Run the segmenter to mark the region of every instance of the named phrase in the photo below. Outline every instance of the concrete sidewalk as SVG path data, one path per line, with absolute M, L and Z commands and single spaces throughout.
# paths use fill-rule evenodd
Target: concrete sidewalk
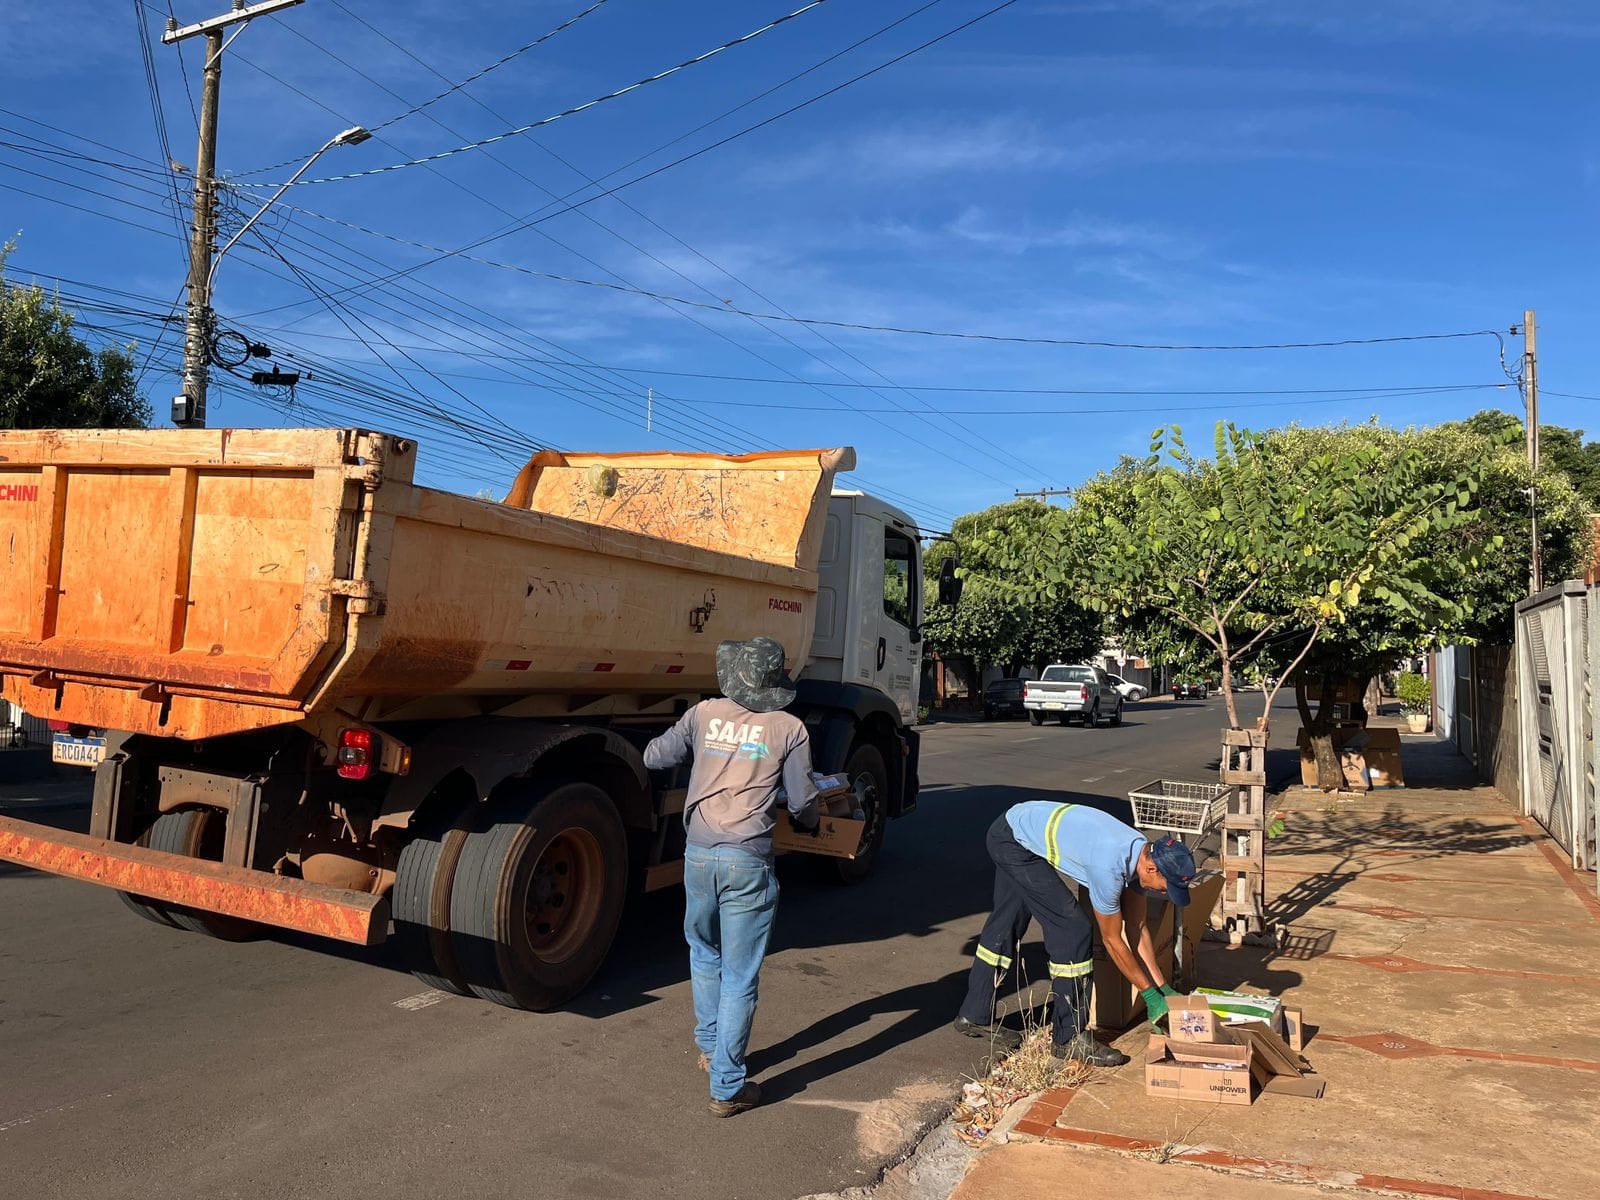
M 1592 1151 L 1600 1091 L 1600 908 L 1592 881 L 1571 873 L 1561 852 L 1494 790 L 1479 784 L 1447 743 L 1407 737 L 1402 754 L 1410 787 L 1347 800 L 1296 789 L 1282 797 L 1289 830 L 1270 846 L 1268 883 L 1275 918 L 1292 932 L 1285 951 L 1205 945 L 1198 965 L 1203 984 L 1276 994 L 1302 1006 L 1314 1033 L 1305 1053 L 1328 1086 L 1320 1101 L 1269 1095 L 1246 1107 L 1173 1102 L 1144 1096 L 1143 1065 L 1148 1026 L 1137 1026 L 1117 1041 L 1134 1061 L 1077 1089 L 1046 1093 L 1016 1125 L 1012 1142 L 983 1151 L 954 1194 L 960 1200 L 997 1200 L 1021 1195 L 1142 1193 L 1277 1200 L 1331 1187 L 1468 1200 L 1589 1200 L 1600 1195 L 1600 1167 Z

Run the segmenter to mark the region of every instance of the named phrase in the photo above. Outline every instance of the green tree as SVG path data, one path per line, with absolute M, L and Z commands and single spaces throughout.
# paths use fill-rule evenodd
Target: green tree
M 931 572 L 948 553 L 959 554 L 964 589 L 960 605 L 951 611 L 934 611 L 927 625 L 928 648 L 942 654 L 967 656 L 977 662 L 998 664 L 1007 676 L 1015 676 L 1025 665 L 1038 669 L 1051 662 L 1081 660 L 1101 648 L 1103 628 L 1102 615 L 1069 598 L 1062 589 L 1065 576 L 1060 563 L 1036 562 L 1031 587 L 1018 588 L 1014 564 L 1028 555 L 1028 548 L 1040 542 L 1059 544 L 1064 511 L 1035 501 L 1017 501 L 956 519 L 949 540 L 936 544 L 924 558 Z
M 1075 562 L 1089 602 L 1133 621 L 1169 625 L 1175 636 L 1196 638 L 1217 657 L 1230 726 L 1241 728 L 1237 698 L 1243 669 L 1269 655 L 1286 669 L 1265 692 L 1265 708 L 1257 726 L 1266 730 L 1270 706 L 1284 680 L 1326 634 L 1365 610 L 1426 627 L 1452 627 L 1464 619 L 1463 601 L 1437 589 L 1439 578 L 1476 570 L 1489 543 L 1480 543 L 1472 525 L 1482 463 L 1468 463 L 1444 481 L 1416 446 L 1403 445 L 1392 456 L 1358 440 L 1306 454 L 1262 435 L 1218 424 L 1212 460 L 1192 456 L 1177 429 L 1157 431 L 1145 462 L 1079 492 L 1063 553 Z
M 1600 442 L 1584 441 L 1584 430 L 1540 423 L 1540 450 L 1541 470 L 1554 470 L 1565 474 L 1590 511 L 1600 510 Z M 1516 416 L 1499 410 L 1484 410 L 1458 424 L 1467 432 L 1494 437 L 1516 437 L 1519 448 L 1525 435 L 1523 421 Z
M 1290 428 L 1267 435 L 1290 457 L 1343 452 L 1353 447 L 1369 447 L 1382 463 L 1393 461 L 1407 447 L 1420 456 L 1425 480 L 1447 484 L 1460 464 L 1473 463 L 1480 473 L 1475 505 L 1456 528 L 1432 532 L 1414 547 L 1430 588 L 1450 601 L 1456 618 L 1447 622 L 1426 611 L 1403 613 L 1362 604 L 1325 632 L 1293 680 L 1302 720 L 1330 760 L 1334 685 L 1346 679 L 1366 680 L 1443 641 L 1505 643 L 1511 639 L 1514 604 L 1526 594 L 1528 578 L 1528 489 L 1531 476 L 1522 445 L 1520 421 L 1501 413 L 1482 413 L 1465 421 L 1400 431 L 1373 423 L 1329 428 Z M 1563 469 L 1544 461 L 1538 480 L 1541 552 L 1547 579 L 1565 579 L 1583 569 L 1590 541 L 1591 509 Z M 1487 546 L 1499 548 L 1477 555 L 1471 569 L 1461 571 L 1460 550 Z M 1323 699 L 1313 714 L 1307 692 L 1316 685 Z
M 147 426 L 151 417 L 150 407 L 139 394 L 135 382 L 135 366 L 130 350 L 111 347 L 93 350 L 73 331 L 74 316 L 38 287 L 14 284 L 5 278 L 5 251 L 0 251 L 0 428 L 94 427 L 135 428 Z

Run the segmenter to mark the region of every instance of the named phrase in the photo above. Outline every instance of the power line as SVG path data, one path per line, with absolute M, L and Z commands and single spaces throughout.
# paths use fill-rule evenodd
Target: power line
M 371 128 L 373 132 L 378 132 L 422 111 L 483 78 L 492 72 L 544 43 L 577 23 L 603 6 L 608 0 L 595 0 L 589 6 L 548 32 L 503 56 L 499 59 L 427 100 Z M 340 8 L 348 14 L 349 10 L 339 3 Z
M 300 182 L 314 184 L 342 181 L 382 174 L 430 163 L 501 142 L 582 112 L 668 78 L 751 41 L 821 6 L 827 0 L 812 0 L 802 7 L 772 20 L 752 31 L 723 43 L 671 67 L 623 87 L 538 120 L 489 137 L 424 156 L 367 170 L 317 178 Z M 240 186 L 275 187 L 281 185 L 264 183 Z M 273 170 L 285 164 L 264 169 Z
M 644 255 L 665 269 L 677 275 L 686 282 L 698 287 L 708 295 L 715 294 L 671 264 L 664 261 L 644 247 L 621 234 L 587 212 L 583 212 L 583 218 L 600 229 L 621 241 L 637 252 Z M 964 437 L 963 445 L 971 446 L 972 438 L 990 447 L 995 453 L 984 453 L 1008 472 L 1007 478 L 1018 462 L 1018 456 L 972 430 L 948 418 L 940 417 L 958 429 Z M 663 301 L 658 301 L 669 311 L 682 318 L 690 321 L 707 332 L 750 354 L 769 366 L 779 370 L 787 370 L 778 363 L 720 330 L 715 329 L 687 313 L 679 311 Z M 291 32 L 295 32 L 307 45 L 358 75 L 374 86 L 405 102 L 404 97 L 345 60 L 333 54 L 324 47 L 289 27 Z M 343 113 L 295 87 L 245 58 L 236 54 L 236 57 L 295 91 L 309 102 L 323 109 L 339 119 L 347 121 L 354 120 L 349 114 Z M 807 349 L 780 330 L 771 330 L 752 318 L 748 318 L 765 332 L 772 333 L 802 353 L 806 354 L 828 369 L 850 378 L 842 369 L 820 357 L 814 352 Z M 610 274 L 624 285 L 630 287 L 634 286 L 621 276 L 605 267 L 594 259 L 557 239 L 542 230 L 538 230 L 539 235 L 558 247 Z M 496 163 L 513 174 L 543 191 L 554 199 L 556 194 L 539 181 L 500 159 L 494 148 L 486 151 Z M 749 287 L 688 244 L 665 229 L 625 201 L 621 202 L 664 233 L 674 237 L 679 243 L 745 287 Z M 458 181 L 441 175 L 448 183 L 508 216 L 512 216 L 511 212 L 496 202 Z M 803 383 L 826 395 L 842 408 L 848 410 L 851 403 L 833 394 L 819 382 L 812 380 L 804 380 L 792 372 L 788 372 L 797 383 Z M 327 217 L 288 205 L 282 205 L 282 210 L 286 212 L 297 211 L 339 225 L 382 236 L 375 231 L 370 231 L 335 218 Z M 937 454 L 942 453 L 935 447 L 901 430 L 896 430 L 901 436 Z M 863 366 L 868 366 L 860 358 L 838 346 L 824 335 L 819 333 L 819 338 L 850 356 Z M 553 152 L 541 146 L 543 149 L 576 173 L 588 178 L 582 171 Z M 447 132 L 456 133 L 452 128 L 431 114 L 427 114 L 429 120 Z M 499 116 L 493 110 L 474 97 L 474 102 L 494 116 Z M 409 53 L 391 38 L 384 39 L 403 52 Z M 917 415 L 916 410 L 902 406 L 900 411 Z M 939 416 L 938 411 L 922 402 L 932 415 Z M 343 291 L 343 295 L 348 296 L 357 290 L 348 288 Z M 998 482 L 1005 482 L 998 476 L 990 474 L 988 477 Z M 893 398 L 880 391 L 877 394 L 892 402 Z M 287 305 L 281 305 L 273 309 L 260 311 L 281 311 Z M 430 165 L 428 169 L 436 174 L 440 174 L 437 168 Z M 407 239 L 393 239 L 405 244 Z M 416 61 L 423 62 L 414 55 L 411 55 Z M 757 296 L 762 294 L 750 288 Z M 881 421 L 886 427 L 894 428 Z M 946 453 L 942 457 L 951 458 Z M 876 372 L 881 378 L 882 372 Z
M 726 302 L 712 303 L 628 285 L 570 276 L 469 254 L 388 233 L 308 209 L 285 204 L 285 208 L 385 240 L 487 266 L 557 282 L 624 293 L 672 304 L 747 317 L 760 321 L 785 322 L 808 326 L 942 338 L 1059 346 L 1156 351 L 1257 351 L 1310 349 L 1487 337 L 1502 338 L 1498 330 L 1484 330 L 1350 338 L 1319 341 L 1246 344 L 1167 344 L 1038 337 L 1022 335 L 943 330 L 852 322 L 835 319 L 797 316 L 783 312 L 759 312 L 741 308 Z
M 1003 0 L 1003 2 L 957 26 L 803 101 L 699 149 L 605 190 L 575 201 L 569 199 L 584 189 L 577 189 L 563 200 L 563 206 L 552 211 L 541 209 L 513 223 L 443 255 L 410 266 L 385 277 L 385 281 L 409 274 L 550 220 L 610 196 L 721 147 L 814 104 L 940 43 L 1016 4 L 1019 0 Z M 602 180 L 618 172 L 610 172 Z

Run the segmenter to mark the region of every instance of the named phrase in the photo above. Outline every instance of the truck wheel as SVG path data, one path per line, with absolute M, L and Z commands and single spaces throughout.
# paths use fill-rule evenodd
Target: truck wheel
M 391 893 L 396 942 L 408 969 L 420 981 L 433 988 L 461 995 L 471 994 L 459 968 L 450 931 L 452 889 L 461 852 L 467 839 L 474 806 L 469 804 L 457 814 L 452 811 L 443 812 L 430 821 L 425 820 L 398 856 L 395 882 Z
M 533 797 L 513 797 L 502 805 L 484 829 L 467 834 L 456 869 L 450 908 L 451 936 L 462 979 L 478 997 L 511 1007 L 540 1011 L 556 1007 L 577 994 L 597 972 L 613 941 L 625 898 L 628 862 L 626 833 L 614 803 L 604 790 L 589 783 L 566 783 Z
M 1100 713 L 1098 701 L 1095 701 L 1084 718 L 1084 728 L 1098 728 L 1100 721 Z
M 219 811 L 207 808 L 193 808 L 163 814 L 152 826 L 147 835 L 149 849 L 215 862 L 221 861 L 226 830 L 226 816 Z M 246 941 L 261 935 L 261 926 L 251 921 L 177 905 L 163 905 L 164 911 L 178 927 L 227 941 Z
M 1116 706 L 1110 721 L 1111 726 L 1120 726 L 1123 721 L 1123 715 L 1124 707 L 1120 699 Z
M 178 924 L 169 911 L 166 904 L 120 890 L 117 895 L 130 910 L 142 918 L 167 928 L 177 928 Z M 148 828 L 134 843 L 139 846 L 148 848 L 150 832 Z
M 1044 717 L 1043 713 L 1035 710 L 1028 710 L 1027 715 L 1029 722 L 1032 726 L 1041 726 L 1044 722 Z
M 862 881 L 869 875 L 881 850 L 886 831 L 889 776 L 882 753 L 875 745 L 862 743 L 853 748 L 846 762 L 845 773 L 851 781 L 858 802 L 866 815 L 866 828 L 856 859 L 834 859 L 840 881 L 852 884 Z

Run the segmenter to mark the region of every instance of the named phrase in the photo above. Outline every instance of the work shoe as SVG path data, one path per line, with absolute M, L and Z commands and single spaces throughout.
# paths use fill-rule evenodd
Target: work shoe
M 741 1089 L 734 1097 L 724 1100 L 711 1099 L 707 1109 L 714 1117 L 727 1118 L 755 1107 L 760 1104 L 761 1094 L 759 1086 L 753 1082 L 746 1082 Z
M 1058 1059 L 1081 1061 L 1094 1067 L 1117 1067 L 1130 1062 L 1129 1056 L 1110 1046 L 1101 1043 L 1087 1029 L 1077 1034 L 1067 1043 L 1052 1042 L 1052 1056 Z
M 971 1038 L 989 1040 L 999 1049 L 1009 1052 L 1017 1050 L 1021 1046 L 1023 1039 L 1021 1034 L 1002 1025 L 997 1022 L 990 1025 L 981 1025 L 974 1023 L 959 1015 L 955 1020 L 953 1026 L 956 1032 Z

